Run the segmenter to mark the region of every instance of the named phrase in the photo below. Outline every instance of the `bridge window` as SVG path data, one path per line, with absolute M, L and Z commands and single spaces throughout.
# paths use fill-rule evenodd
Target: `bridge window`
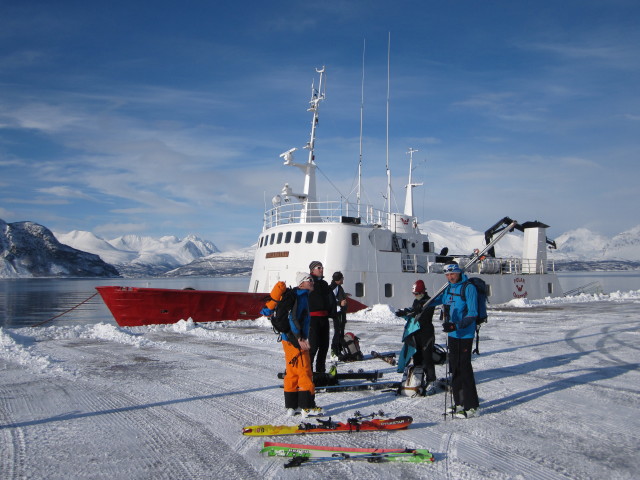
M 359 244 L 359 234 L 357 233 L 352 233 L 351 236 L 351 242 L 353 246 L 358 246 Z
M 326 242 L 327 232 L 325 231 L 320 231 L 318 235 L 318 243 L 323 244 Z
M 305 243 L 309 244 L 313 242 L 314 233 L 313 231 L 309 231 L 306 233 L 305 242 Z
M 277 244 L 278 244 L 282 243 L 283 233 L 281 232 L 279 232 L 277 238 Z
M 295 234 L 294 243 L 301 243 L 302 236 L 302 232 L 301 231 L 297 231 Z
M 290 243 L 292 235 L 292 233 L 291 231 L 287 231 L 285 237 L 285 243 Z
M 270 239 L 270 245 L 273 245 L 275 241 L 275 234 L 271 234 Z

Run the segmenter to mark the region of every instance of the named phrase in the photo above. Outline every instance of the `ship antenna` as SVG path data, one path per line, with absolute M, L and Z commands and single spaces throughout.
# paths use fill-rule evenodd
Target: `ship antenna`
M 365 65 L 366 38 L 363 41 L 362 73 L 361 88 L 361 97 L 360 120 L 359 154 L 358 175 L 357 202 L 357 217 L 361 217 L 361 189 L 362 167 L 363 150 L 362 146 L 363 140 L 363 121 L 364 99 L 364 87 Z
M 387 185 L 387 218 L 388 228 L 391 228 L 391 175 L 389 165 L 389 103 L 390 81 L 390 31 L 388 37 L 388 48 L 387 83 L 387 91 L 386 114 L 386 163 Z

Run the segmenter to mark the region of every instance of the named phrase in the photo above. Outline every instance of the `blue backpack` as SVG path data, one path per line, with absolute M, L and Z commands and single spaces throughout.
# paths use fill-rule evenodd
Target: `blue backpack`
M 486 282 L 479 277 L 469 277 L 463 284 L 461 291 L 461 297 L 463 301 L 466 301 L 465 291 L 466 289 L 466 285 L 469 283 L 475 286 L 477 291 L 477 299 L 478 303 L 477 305 L 478 317 L 475 324 L 479 325 L 487 322 L 488 315 L 487 314 L 487 298 L 488 288 Z
M 482 324 L 487 322 L 488 315 L 487 314 L 487 301 L 488 287 L 485 281 L 478 277 L 469 277 L 463 284 L 461 291 L 461 297 L 463 301 L 466 301 L 465 291 L 467 282 L 475 286 L 477 291 L 477 306 L 478 316 L 476 322 L 476 344 L 475 349 L 471 352 L 479 355 L 479 331 Z

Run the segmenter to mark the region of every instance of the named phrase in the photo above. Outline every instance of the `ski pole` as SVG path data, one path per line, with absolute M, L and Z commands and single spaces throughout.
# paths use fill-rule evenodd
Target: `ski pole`
M 447 355 L 445 363 L 445 388 L 446 389 L 447 384 L 448 382 L 450 387 L 449 376 L 449 354 L 448 339 L 448 335 L 447 333 L 446 339 Z M 444 419 L 446 422 L 447 414 L 447 407 L 448 393 L 445 389 L 445 396 L 444 394 L 445 403 L 444 408 L 444 414 L 443 412 Z

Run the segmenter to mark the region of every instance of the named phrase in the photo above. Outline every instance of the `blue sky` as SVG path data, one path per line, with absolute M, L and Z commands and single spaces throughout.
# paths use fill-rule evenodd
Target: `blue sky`
M 416 149 L 414 180 L 425 184 L 415 191 L 415 209 L 421 221 L 433 219 L 458 222 L 482 231 L 506 215 L 523 222 L 536 219 L 551 225 L 550 237 L 583 226 L 610 237 L 640 223 L 638 184 L 640 180 L 640 5 L 636 0 L 578 1 L 386 1 L 262 2 L 160 1 L 108 2 L 5 0 L 0 6 L 0 218 L 8 222 L 31 220 L 60 232 L 85 229 L 107 239 L 126 234 L 158 236 L 197 234 L 224 249 L 253 244 L 260 231 L 264 204 L 288 182 L 301 189 L 298 170 L 281 166 L 280 153 L 307 142 L 311 117 L 306 110 L 315 67 L 327 66 L 327 98 L 321 106 L 316 150 L 320 198 L 355 197 L 359 142 L 362 68 L 364 49 L 363 200 L 382 208 L 386 157 L 387 43 L 390 34 L 389 158 L 396 204 L 402 210 L 408 171 L 408 148 Z

